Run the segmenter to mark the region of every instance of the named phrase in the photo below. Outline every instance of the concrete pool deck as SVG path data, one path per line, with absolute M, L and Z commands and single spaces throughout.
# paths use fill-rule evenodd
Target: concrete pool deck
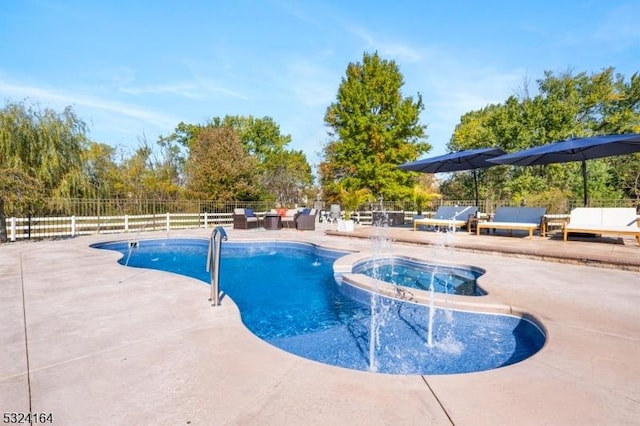
M 535 316 L 547 328 L 547 343 L 542 350 L 524 362 L 494 370 L 469 374 L 434 376 L 395 376 L 343 369 L 300 358 L 265 343 L 243 327 L 237 307 L 230 298 L 223 298 L 221 307 L 210 307 L 208 286 L 196 280 L 152 270 L 127 268 L 116 263 L 119 253 L 89 248 L 95 242 L 127 240 L 131 235 L 96 235 L 56 241 L 22 242 L 0 245 L 0 284 L 2 288 L 0 318 L 0 406 L 4 412 L 53 413 L 53 424 L 264 425 L 399 425 L 424 424 L 488 425 L 505 424 L 532 425 L 637 424 L 640 417 L 640 276 L 640 248 L 632 242 L 560 241 L 535 236 L 533 240 L 514 237 L 456 234 L 450 250 L 439 249 L 442 237 L 434 233 L 388 228 L 393 254 L 479 266 L 487 271 L 480 283 L 493 299 Z M 370 228 L 361 228 L 349 236 L 333 235 L 332 226 L 323 225 L 313 232 L 248 230 L 228 230 L 230 240 L 283 240 L 306 241 L 327 247 L 361 251 L 371 250 Z M 145 233 L 140 238 L 210 237 L 211 229 Z

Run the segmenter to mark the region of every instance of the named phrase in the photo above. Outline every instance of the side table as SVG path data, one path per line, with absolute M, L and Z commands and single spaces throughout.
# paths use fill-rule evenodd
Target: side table
M 264 226 L 265 230 L 279 230 L 282 226 L 281 220 L 281 216 L 277 214 L 267 214 L 264 218 Z
M 468 218 L 467 223 L 467 229 L 468 233 L 475 233 L 477 228 L 477 224 L 480 222 L 484 222 L 487 221 L 487 218 L 478 217 L 474 215 L 470 215 Z
M 543 237 L 547 236 L 550 227 L 555 226 L 562 228 L 569 222 L 570 215 L 566 214 L 548 214 L 543 216 L 541 230 L 541 236 Z

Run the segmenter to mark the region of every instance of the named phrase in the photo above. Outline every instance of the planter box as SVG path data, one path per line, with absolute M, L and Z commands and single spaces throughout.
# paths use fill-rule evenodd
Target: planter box
M 355 224 L 353 220 L 345 220 L 339 219 L 338 222 L 338 231 L 341 232 L 353 232 L 355 227 Z

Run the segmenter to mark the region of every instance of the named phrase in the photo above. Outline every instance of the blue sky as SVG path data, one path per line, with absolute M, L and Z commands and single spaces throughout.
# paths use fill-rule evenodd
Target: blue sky
M 593 73 L 612 66 L 627 78 L 640 70 L 640 1 L 564 0 L 520 2 L 508 1 L 326 1 L 250 0 L 207 1 L 152 1 L 8 0 L 0 10 L 0 100 L 16 102 L 26 100 L 60 111 L 69 104 L 90 127 L 89 138 L 133 151 L 143 136 L 154 145 L 159 135 L 171 134 L 179 122 L 203 124 L 216 115 L 271 116 L 283 132 L 292 136 L 291 148 L 303 150 L 312 164 L 318 164 L 321 148 L 328 140 L 323 118 L 327 106 L 334 100 L 348 63 L 362 61 L 363 52 L 378 52 L 382 58 L 396 61 L 405 79 L 404 96 L 422 94 L 425 108 L 421 118 L 434 149 L 427 156 L 442 154 L 461 115 L 519 92 L 526 80 L 532 90 L 546 69 L 558 73 L 568 71 Z

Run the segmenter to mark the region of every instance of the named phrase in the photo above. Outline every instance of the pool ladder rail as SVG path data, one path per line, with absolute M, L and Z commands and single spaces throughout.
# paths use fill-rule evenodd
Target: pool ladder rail
M 206 271 L 210 272 L 211 284 L 211 298 L 208 300 L 212 302 L 212 306 L 219 306 L 220 302 L 219 283 L 219 269 L 221 246 L 222 240 L 228 240 L 226 232 L 222 226 L 216 226 L 212 232 L 210 239 L 207 258 Z

